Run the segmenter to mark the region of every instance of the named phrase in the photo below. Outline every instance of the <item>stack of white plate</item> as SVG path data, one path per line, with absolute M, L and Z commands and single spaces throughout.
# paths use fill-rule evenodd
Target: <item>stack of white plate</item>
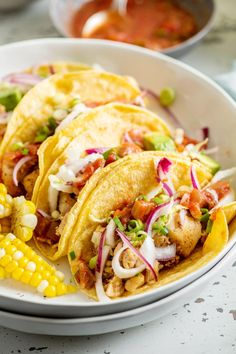
M 162 87 L 169 86 L 175 88 L 178 98 L 173 108 L 176 115 L 181 118 L 181 122 L 185 129 L 190 132 L 206 126 L 210 128 L 211 138 L 211 144 L 219 147 L 217 158 L 221 163 L 223 167 L 231 167 L 236 164 L 235 134 L 236 128 L 236 106 L 233 100 L 214 83 L 193 69 L 168 57 L 137 47 L 107 41 L 89 40 L 50 39 L 23 42 L 0 47 L 0 77 L 8 73 L 14 72 L 39 63 L 60 60 L 77 61 L 92 64 L 97 63 L 109 71 L 134 76 L 142 86 L 158 92 Z M 230 229 L 231 238 L 226 248 L 214 259 L 206 265 L 187 276 L 179 280 L 155 290 L 109 303 L 97 303 L 80 294 L 74 294 L 69 296 L 50 299 L 45 299 L 34 293 L 27 287 L 18 286 L 13 282 L 5 280 L 0 283 L 0 325 L 32 333 L 60 335 L 84 335 L 104 333 L 133 326 L 153 320 L 167 314 L 193 296 L 198 296 L 204 287 L 221 269 L 231 262 L 236 253 L 236 237 L 234 221 Z M 59 265 L 60 269 L 69 274 L 68 264 L 63 260 Z M 163 117 L 165 112 L 159 112 Z

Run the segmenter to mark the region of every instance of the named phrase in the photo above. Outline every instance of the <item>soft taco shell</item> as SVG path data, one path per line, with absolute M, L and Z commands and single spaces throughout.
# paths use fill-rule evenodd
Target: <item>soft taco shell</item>
M 83 204 L 78 204 L 78 207 L 75 206 L 70 213 L 73 217 L 73 223 L 67 231 L 68 235 L 70 232 L 69 252 L 74 251 L 77 257 L 81 257 L 86 263 L 93 256 L 92 252 L 93 246 L 91 239 L 92 235 L 99 223 L 94 220 L 104 220 L 109 216 L 111 211 L 115 210 L 126 201 L 131 201 L 140 195 L 144 195 L 157 186 L 156 177 L 156 170 L 154 162 L 164 156 L 163 153 L 155 152 L 143 152 L 143 153 L 131 155 L 123 159 L 109 171 L 105 178 L 99 180 L 95 188 L 90 192 L 89 196 Z M 176 267 L 169 271 L 169 274 L 163 273 L 163 278 L 153 287 L 157 287 L 177 279 L 190 273 L 208 261 L 208 254 L 202 258 L 202 250 L 194 252 L 191 257 L 182 262 Z M 191 186 L 190 171 L 191 162 L 187 160 L 166 153 L 165 155 L 172 161 L 171 173 L 173 184 L 176 189 L 183 185 L 187 185 Z M 211 180 L 211 174 L 202 168 L 202 166 L 193 162 L 196 168 L 196 173 L 201 186 L 205 186 Z M 79 289 L 96 300 L 97 299 L 94 287 L 90 290 Z M 76 260 L 72 262 L 69 256 L 70 263 L 73 275 L 76 271 Z M 151 288 L 150 286 L 144 286 L 137 291 L 142 292 Z M 226 234 L 229 230 L 225 228 Z M 68 237 L 65 232 L 64 237 Z
M 108 102 L 119 101 L 127 103 L 131 103 L 139 96 L 140 92 L 135 82 L 127 78 L 117 75 L 103 72 L 88 70 L 77 72 L 73 72 L 62 74 L 56 74 L 41 82 L 31 89 L 23 98 L 14 111 L 8 126 L 0 148 L 0 156 L 11 150 L 13 142 L 33 142 L 37 132 L 40 127 L 47 123 L 48 119 L 58 107 L 64 108 L 68 106 L 74 97 L 80 97 L 82 103 L 101 105 Z
M 119 146 L 125 133 L 131 129 L 138 129 L 142 128 L 149 132 L 159 132 L 164 135 L 170 135 L 170 131 L 164 122 L 152 112 L 140 107 L 116 103 L 112 103 L 101 107 L 96 108 L 88 113 L 82 115 L 71 123 L 64 129 L 58 132 L 52 137 L 42 144 L 39 150 L 39 162 L 40 174 L 36 182 L 32 199 L 38 209 L 41 209 L 47 213 L 50 213 L 49 202 L 47 197 L 48 193 L 49 183 L 48 175 L 57 173 L 61 165 L 65 163 L 68 151 L 74 143 L 78 144 L 81 150 L 80 153 L 89 148 L 101 147 L 114 147 Z M 54 260 L 62 256 L 67 254 L 69 234 L 63 232 L 59 242 L 58 249 L 36 241 L 37 245 L 42 253 L 49 258 Z M 86 191 L 80 199 L 77 206 L 81 204 L 82 199 L 85 200 L 90 190 L 94 189 L 98 180 L 106 175 L 106 173 L 117 163 L 114 163 L 99 171 L 99 170 L 91 177 L 86 187 Z M 71 222 L 67 221 L 65 228 L 70 228 Z M 53 162 L 48 169 L 48 159 Z M 72 215 L 68 215 L 68 219 L 73 219 Z

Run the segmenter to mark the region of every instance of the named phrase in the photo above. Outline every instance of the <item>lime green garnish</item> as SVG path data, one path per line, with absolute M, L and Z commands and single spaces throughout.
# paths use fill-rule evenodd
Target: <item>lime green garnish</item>
M 169 198 L 170 197 L 165 194 L 161 194 L 158 196 L 153 198 L 153 200 L 155 203 L 159 205 L 160 204 L 164 203 L 165 202 L 169 199 Z
M 119 229 L 120 231 L 124 231 L 125 229 L 125 228 L 121 222 L 119 218 L 120 217 L 115 216 L 113 219 L 115 223 Z
M 55 118 L 51 117 L 48 119 L 48 127 L 54 132 L 57 126 L 57 124 Z
M 141 220 L 130 220 L 128 223 L 128 230 L 133 232 L 137 232 L 143 230 L 144 230 L 144 225 Z
M 206 222 L 204 223 L 208 222 L 210 216 L 209 212 L 207 208 L 201 208 L 202 215 L 200 219 L 201 222 Z
M 92 257 L 89 262 L 89 267 L 90 269 L 94 269 L 96 266 L 98 256 L 97 255 L 93 257 Z
M 137 233 L 133 233 L 129 236 L 131 236 L 131 241 L 134 246 L 136 246 L 140 245 L 140 242 L 142 242 L 146 239 L 147 235 L 147 233 L 145 231 L 141 230 Z
M 209 219 L 207 223 L 206 232 L 208 235 L 210 233 L 213 225 L 213 221 Z
M 153 227 L 152 227 L 155 232 L 156 230 L 158 234 L 163 235 L 167 235 L 169 231 L 167 227 L 166 226 L 167 221 L 167 217 L 166 215 L 162 215 L 153 225 Z
M 29 149 L 27 148 L 23 148 L 21 151 L 23 155 L 28 155 L 29 151 Z
M 75 98 L 71 101 L 70 106 L 70 107 L 74 107 L 76 105 L 81 102 L 81 99 L 79 98 Z
M 145 195 L 141 195 L 137 197 L 136 200 L 142 200 L 147 201 L 147 197 Z
M 76 258 L 75 252 L 73 251 L 72 251 L 68 254 L 70 255 L 70 259 L 73 260 Z
M 21 142 L 15 142 L 12 146 L 12 150 L 16 151 L 22 149 L 20 148 L 24 148 L 24 144 Z
M 161 105 L 167 107 L 171 105 L 172 105 L 175 100 L 176 96 L 175 90 L 173 88 L 167 87 L 165 88 L 163 88 L 160 93 L 160 101 Z

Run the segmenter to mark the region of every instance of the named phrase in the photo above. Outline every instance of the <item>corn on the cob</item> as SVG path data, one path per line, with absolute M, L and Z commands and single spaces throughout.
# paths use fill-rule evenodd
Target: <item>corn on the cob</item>
M 7 278 L 11 278 L 19 281 L 23 283 L 28 284 L 37 289 L 37 291 L 47 297 L 53 297 L 70 293 L 75 292 L 76 288 L 70 285 L 67 285 L 63 282 L 64 278 L 64 274 L 58 271 L 44 260 L 32 249 L 22 241 L 10 233 L 5 236 L 0 234 L 0 279 Z
M 7 217 L 12 214 L 13 199 L 8 193 L 7 195 L 7 190 L 4 184 L 0 183 L 0 219 Z
M 22 196 L 13 199 L 13 206 L 11 220 L 12 224 L 11 227 L 11 231 L 16 237 L 25 242 L 29 241 L 32 237 L 33 231 L 37 224 L 37 218 L 35 214 L 36 210 L 35 205 L 30 201 L 28 201 Z

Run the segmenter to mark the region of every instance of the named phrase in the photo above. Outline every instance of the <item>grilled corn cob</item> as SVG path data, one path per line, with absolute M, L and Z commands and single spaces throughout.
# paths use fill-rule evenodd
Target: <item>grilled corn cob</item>
M 22 195 L 22 197 L 18 197 L 13 199 L 13 204 L 11 220 L 12 225 L 11 226 L 11 231 L 16 237 L 25 242 L 29 241 L 32 237 L 33 231 L 37 224 L 37 218 L 35 214 L 36 210 L 35 206 L 31 201 L 27 201 Z
M 10 233 L 5 236 L 0 234 L 0 279 L 11 278 L 31 286 L 37 289 L 37 291 L 47 297 L 53 297 L 70 293 L 75 292 L 75 287 L 64 284 L 64 275 L 62 272 L 58 271 L 44 260 L 32 249 L 22 241 Z
M 7 195 L 7 190 L 4 184 L 0 183 L 0 219 L 10 216 L 12 212 L 13 200 L 13 199 L 8 193 Z

